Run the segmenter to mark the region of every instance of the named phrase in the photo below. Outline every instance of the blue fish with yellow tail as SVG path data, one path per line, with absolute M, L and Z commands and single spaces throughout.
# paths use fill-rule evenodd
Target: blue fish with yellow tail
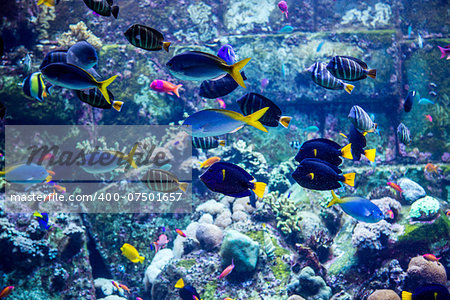
M 355 161 L 359 161 L 362 155 L 366 156 L 366 157 L 369 161 L 374 162 L 376 154 L 376 149 L 370 149 L 364 150 L 367 144 L 365 136 L 367 135 L 367 132 L 362 132 L 364 133 L 359 132 L 353 124 L 351 124 L 350 132 L 348 136 L 345 136 L 345 135 L 341 133 L 341 135 L 348 139 L 351 145 L 351 151 L 353 158 L 351 158 Z
M 252 195 L 252 191 L 260 198 L 262 198 L 265 192 L 266 184 L 261 182 L 255 182 L 255 178 L 239 166 L 226 162 L 216 162 L 207 169 L 207 171 L 200 176 L 200 180 L 211 190 L 228 196 L 240 198 L 250 196 Z
M 14 165 L 10 166 L 0 173 L 0 175 L 4 175 L 7 182 L 25 185 L 31 185 L 39 183 L 44 182 L 44 181 L 49 182 L 52 178 L 49 172 L 54 173 L 46 170 L 43 166 L 32 163 L 28 164 L 24 163 Z
M 244 116 L 238 112 L 222 109 L 209 109 L 200 111 L 193 114 L 186 119 L 183 124 L 192 126 L 192 136 L 197 137 L 220 136 L 229 133 L 235 132 L 240 129 L 245 125 L 250 125 L 264 132 L 268 132 L 266 128 L 258 120 L 265 114 L 269 107 L 265 107 L 248 116 Z
M 36 211 L 37 212 L 33 213 L 33 216 L 37 218 L 40 228 L 44 230 L 48 230 L 53 226 L 49 225 L 49 218 L 47 213 L 40 213 Z
M 179 289 L 179 295 L 182 300 L 199 300 L 201 299 L 200 296 L 194 286 L 186 285 L 185 284 L 182 278 L 180 278 L 175 285 L 175 288 Z
M 343 147 L 331 140 L 323 138 L 317 138 L 319 139 L 314 139 L 304 142 L 300 148 L 298 153 L 295 157 L 295 161 L 301 162 L 305 159 L 310 158 L 316 158 L 327 162 L 336 166 L 339 166 L 342 162 L 341 156 L 348 159 L 353 159 L 351 151 L 352 144 L 349 144 Z
M 384 215 L 380 208 L 370 201 L 362 197 L 356 196 L 352 196 L 339 198 L 332 190 L 332 200 L 327 207 L 330 207 L 335 204 L 339 204 L 345 213 L 360 221 L 368 223 L 376 223 L 384 219 Z

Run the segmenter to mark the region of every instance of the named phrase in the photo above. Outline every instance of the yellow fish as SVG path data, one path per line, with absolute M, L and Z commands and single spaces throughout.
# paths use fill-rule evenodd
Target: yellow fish
M 49 7 L 53 7 L 57 5 L 58 3 L 59 5 L 60 0 L 38 0 L 37 5 L 40 5 L 44 4 Z
M 212 157 L 208 159 L 202 163 L 201 162 L 200 168 L 206 168 L 217 162 L 221 160 L 222 159 L 216 156 L 214 157 Z
M 145 257 L 139 255 L 139 253 L 135 247 L 127 243 L 123 243 L 125 244 L 119 249 L 122 251 L 122 255 L 123 255 L 131 261 L 131 262 L 136 263 L 140 262 L 142 264 L 145 259 Z

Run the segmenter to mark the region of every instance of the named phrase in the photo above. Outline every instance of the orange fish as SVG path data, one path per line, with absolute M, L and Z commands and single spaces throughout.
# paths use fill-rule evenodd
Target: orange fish
M 47 170 L 47 173 L 51 175 L 51 176 L 55 176 L 55 172 L 51 171 L 52 170 Z
M 395 190 L 399 192 L 401 194 L 403 191 L 400 186 L 395 183 L 391 182 L 387 182 L 387 185 L 391 187 Z
M 215 163 L 221 160 L 222 159 L 216 156 L 214 157 L 212 157 L 208 159 L 202 163 L 201 163 L 200 167 L 203 168 L 207 168 L 209 167 Z
M 226 104 L 223 99 L 219 98 L 216 99 L 219 104 L 219 105 L 221 109 L 225 109 L 226 108 Z
M 177 233 L 178 234 L 183 237 L 186 237 L 186 235 L 183 231 L 179 229 L 175 229 L 175 230 Z
M 181 85 L 183 84 L 175 85 L 167 81 L 161 80 L 155 80 L 150 84 L 150 88 L 158 92 L 164 92 L 170 94 L 168 95 L 172 95 L 174 94 L 178 97 L 180 97 L 179 92 L 179 88 L 183 86 Z
M 433 120 L 431 115 L 425 115 L 425 118 L 430 122 L 434 121 Z
M 232 258 L 232 264 L 224 269 L 224 271 L 220 274 L 219 279 L 221 279 L 225 277 L 231 273 L 235 266 L 234 264 L 234 260 Z
M 450 210 L 446 212 L 446 216 L 450 217 Z
M 123 289 L 129 293 L 130 293 L 130 289 L 125 285 L 123 284 L 119 284 L 119 287 Z
M 54 185 L 54 188 L 58 191 L 64 193 L 66 192 L 66 188 L 59 185 Z
M 11 294 L 11 293 L 14 289 L 14 286 L 8 286 L 4 288 L 0 293 L 0 299 L 6 298 L 7 296 Z
M 114 281 L 112 281 L 113 286 L 116 287 L 120 292 L 120 287 L 118 283 Z
M 424 254 L 423 256 L 426 260 L 431 261 L 436 261 L 436 262 L 440 260 L 440 258 L 437 258 L 435 255 L 431 254 Z
M 54 189 L 52 194 L 51 192 L 48 196 L 47 194 L 47 196 L 44 200 L 43 202 L 47 202 L 50 198 L 56 195 L 56 193 Z
M 438 174 L 438 168 L 437 166 L 432 164 L 433 163 L 427 163 L 424 169 L 425 171 L 429 173 L 433 172 L 437 174 Z

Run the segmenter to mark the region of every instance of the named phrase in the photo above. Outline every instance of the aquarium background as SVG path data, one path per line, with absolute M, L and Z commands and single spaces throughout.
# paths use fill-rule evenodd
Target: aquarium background
M 188 50 L 197 50 L 216 54 L 223 44 L 232 44 L 238 59 L 253 58 L 245 68 L 247 89 L 239 88 L 222 98 L 228 109 L 240 112 L 236 100 L 248 92 L 260 93 L 277 104 L 285 115 L 293 117 L 289 128 L 271 128 L 265 133 L 248 126 L 224 137 L 226 146 L 204 151 L 193 148 L 191 157 L 173 167 L 179 170 L 192 167 L 192 214 L 82 214 L 48 213 L 52 229 L 42 229 L 34 215 L 10 213 L 0 208 L 0 287 L 15 286 L 8 299 L 181 299 L 175 284 L 180 279 L 197 290 L 203 300 L 212 299 L 398 299 L 402 292 L 431 284 L 449 285 L 447 274 L 450 268 L 449 178 L 450 174 L 449 62 L 439 49 L 450 44 L 450 4 L 446 1 L 353 1 L 331 0 L 287 1 L 289 16 L 285 18 L 274 0 L 182 1 L 117 1 L 120 10 L 118 19 L 95 15 L 81 0 L 61 1 L 55 6 L 38 5 L 35 1 L 8 1 L 0 2 L 0 29 L 4 44 L 0 73 L 0 101 L 6 108 L 0 153 L 4 153 L 5 125 L 117 125 L 179 125 L 190 115 L 203 109 L 220 108 L 220 101 L 199 97 L 200 82 L 179 80 L 170 75 L 165 64 L 173 56 Z M 367 134 L 367 149 L 377 149 L 376 162 L 345 160 L 341 170 L 356 173 L 355 187 L 341 188 L 340 195 L 359 195 L 373 201 L 387 216 L 378 223 L 361 222 L 344 213 L 338 205 L 327 208 L 332 194 L 301 188 L 290 175 L 299 164 L 293 159 L 297 152 L 290 144 L 323 137 L 344 145 L 348 142 L 340 133 L 347 134 L 351 123 L 347 117 L 353 104 L 361 106 L 378 125 L 378 132 Z M 96 109 L 78 100 L 73 91 L 57 87 L 41 102 L 24 95 L 20 84 L 28 74 L 38 71 L 46 52 L 57 49 L 67 49 L 79 40 L 86 40 L 96 48 L 99 57 L 97 71 L 104 78 L 120 74 L 109 88 L 116 100 L 125 102 L 121 111 Z M 267 183 L 266 195 L 251 208 L 248 198 L 234 198 L 209 191 L 198 178 L 203 173 L 198 164 L 211 156 L 239 165 L 259 181 Z M 313 82 L 307 68 L 317 61 L 328 62 L 335 54 L 359 58 L 377 70 L 377 78 L 357 81 L 352 93 L 324 89 Z M 146 51 L 130 45 L 123 33 L 136 22 L 158 29 L 171 44 L 170 51 Z M 153 91 L 148 85 L 157 78 L 183 85 L 179 97 Z M 143 263 L 133 263 L 120 253 L 123 243 L 132 244 L 145 259 Z M 419 104 L 416 98 L 409 113 L 403 111 L 404 98 L 413 90 L 435 104 Z M 410 129 L 412 144 L 399 143 L 396 131 L 400 121 Z M 151 246 L 164 233 L 170 242 L 156 253 Z M 171 133 L 178 146 L 190 146 L 190 139 Z M 235 268 L 226 278 L 217 278 L 230 263 L 233 257 Z M 79 147 L 92 148 L 103 140 L 90 138 Z M 122 178 L 125 173 L 115 169 L 106 179 Z M 404 192 L 393 190 L 386 182 L 398 183 Z M 31 58 L 31 70 L 23 62 L 28 52 Z M 439 262 L 423 258 L 426 253 L 440 258 Z M 129 291 L 114 285 L 112 281 L 126 285 Z M 170 147 L 161 142 L 160 146 L 170 153 Z M 175 229 L 181 229 L 187 237 L 177 234 Z M 43 184 L 42 191 L 52 191 Z

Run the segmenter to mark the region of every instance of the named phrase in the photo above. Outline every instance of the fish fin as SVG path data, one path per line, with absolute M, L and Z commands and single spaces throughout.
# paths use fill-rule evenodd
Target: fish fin
M 376 78 L 376 69 L 371 69 L 367 71 L 367 76 L 368 76 L 374 79 Z
M 135 154 L 136 148 L 137 150 L 138 143 L 135 143 L 135 144 L 129 153 L 126 157 L 124 157 L 125 160 L 130 163 L 131 166 L 135 169 L 137 169 L 137 166 L 133 158 Z
M 122 107 L 123 103 L 122 101 L 113 101 L 112 106 L 113 108 L 119 112 L 120 112 Z
M 353 158 L 353 156 L 351 150 L 351 146 L 352 144 L 350 143 L 348 144 L 341 149 L 341 153 L 342 157 L 352 160 Z
M 348 140 L 348 138 L 345 134 L 341 133 L 338 133 L 345 138 L 347 138 Z
M 346 173 L 348 174 L 343 174 L 344 178 L 344 183 L 348 185 L 353 187 L 354 186 L 355 174 L 356 173 Z
M 105 81 L 97 82 L 98 85 L 97 86 L 100 91 L 108 103 L 111 104 L 109 94 L 107 90 L 107 86 L 108 86 L 115 80 L 118 75 L 115 75 Z M 93 76 L 92 78 L 94 78 Z
M 116 20 L 118 18 L 119 10 L 119 6 L 113 6 L 111 10 L 112 14 Z
M 369 161 L 374 162 L 376 154 L 376 149 L 367 149 L 369 150 L 364 150 L 364 154 Z
M 42 220 L 43 216 L 41 215 L 42 214 L 36 211 L 33 213 L 33 214 L 34 217 L 41 218 Z
M 279 122 L 284 128 L 288 128 L 289 124 L 292 119 L 292 117 L 284 116 L 282 116 L 279 121 Z
M 225 169 L 223 169 L 222 172 L 222 178 L 223 176 L 222 181 L 225 181 Z
M 403 291 L 401 295 L 402 296 L 402 300 L 411 300 L 412 298 L 412 293 L 404 291 Z
M 241 87 L 246 88 L 244 81 L 241 75 L 240 70 L 252 59 L 250 58 L 246 58 L 234 64 L 228 68 L 228 72 L 232 77 Z
M 44 2 L 44 0 L 38 0 L 37 5 L 42 5 Z
M 219 140 L 218 142 L 220 146 L 225 146 L 226 145 L 226 141 L 224 140 Z
M 335 204 L 340 203 L 341 203 L 341 201 L 339 197 L 337 196 L 333 190 L 331 190 L 332 198 L 331 202 L 327 205 L 327 209 L 328 208 Z
M 139 257 L 139 262 L 142 264 L 144 262 L 145 258 L 146 257 L 140 256 Z
M 181 289 L 184 288 L 185 285 L 183 280 L 181 277 L 176 283 L 174 287 L 177 288 Z
M 354 86 L 350 84 L 344 83 L 342 84 L 344 84 L 344 88 L 347 93 L 351 94 L 353 89 L 354 89 Z
M 267 132 L 269 131 L 258 121 L 261 118 L 261 116 L 262 118 L 269 108 L 270 107 L 266 107 L 254 112 L 254 113 L 244 117 L 243 120 L 246 124 L 254 127 L 262 131 Z
M 188 183 L 179 183 L 179 188 L 184 192 L 186 192 L 188 185 Z
M 263 198 L 266 186 L 267 186 L 267 184 L 262 182 L 254 182 L 253 192 L 260 198 Z
M 52 7 L 54 6 L 50 3 L 48 2 L 50 1 L 46 1 L 44 0 L 44 5 L 46 5 L 48 7 Z
M 171 44 L 171 42 L 163 42 L 163 47 L 166 52 L 169 52 L 169 48 Z
M 179 92 L 179 88 L 180 88 L 184 85 L 180 84 L 178 85 L 177 85 L 173 91 L 178 98 L 180 97 Z

